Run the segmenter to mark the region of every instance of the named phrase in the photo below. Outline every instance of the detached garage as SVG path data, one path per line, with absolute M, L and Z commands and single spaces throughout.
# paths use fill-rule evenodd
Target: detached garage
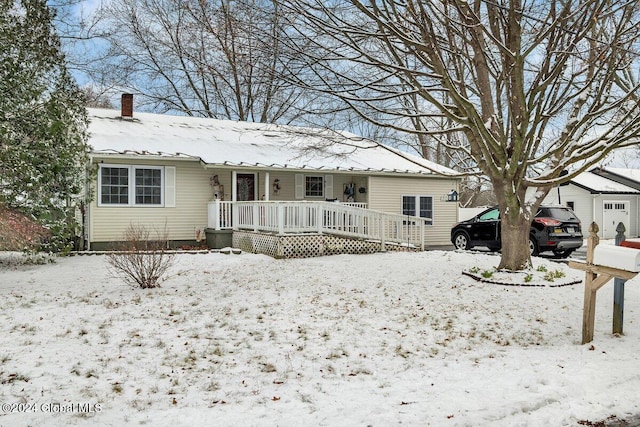
M 640 229 L 639 218 L 640 190 L 590 171 L 582 174 L 572 180 L 567 184 L 551 191 L 543 203 L 548 204 L 560 204 L 572 208 L 582 222 L 582 229 L 584 236 L 588 235 L 588 226 L 594 221 L 600 226 L 599 236 L 604 239 L 611 239 L 615 237 L 617 225 L 621 222 L 625 225 L 627 237 L 637 237 Z

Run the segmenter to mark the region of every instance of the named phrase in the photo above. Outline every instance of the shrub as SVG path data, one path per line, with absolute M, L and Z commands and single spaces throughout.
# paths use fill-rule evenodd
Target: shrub
M 175 254 L 168 252 L 168 233 L 166 229 L 162 234 L 158 233 L 155 240 L 150 239 L 150 232 L 145 226 L 132 224 L 125 230 L 123 242 L 115 247 L 116 251 L 107 254 L 107 261 L 113 269 L 116 275 L 129 283 L 136 284 L 145 289 L 159 287 L 163 277 L 173 263 Z
M 38 249 L 42 241 L 50 237 L 49 231 L 38 224 L 36 220 L 25 215 L 17 211 L 6 208 L 0 205 L 0 250 L 5 251 L 33 251 Z

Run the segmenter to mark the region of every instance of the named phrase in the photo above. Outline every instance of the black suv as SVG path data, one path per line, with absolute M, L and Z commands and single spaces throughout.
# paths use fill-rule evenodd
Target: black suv
M 566 258 L 574 251 L 583 245 L 583 238 L 580 221 L 571 209 L 561 206 L 541 206 L 531 224 L 529 243 L 531 254 L 535 256 L 544 251 L 552 251 L 556 257 Z M 451 228 L 451 241 L 457 249 L 469 249 L 475 246 L 485 246 L 494 252 L 501 249 L 501 238 L 500 213 L 498 207 L 493 207 L 468 220 L 459 223 Z

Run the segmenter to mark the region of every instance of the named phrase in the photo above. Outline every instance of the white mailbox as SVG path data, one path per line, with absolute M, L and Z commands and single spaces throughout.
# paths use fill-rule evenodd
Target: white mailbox
M 595 247 L 593 260 L 593 264 L 610 267 L 633 272 L 640 272 L 640 250 L 632 248 L 612 245 L 599 245 Z

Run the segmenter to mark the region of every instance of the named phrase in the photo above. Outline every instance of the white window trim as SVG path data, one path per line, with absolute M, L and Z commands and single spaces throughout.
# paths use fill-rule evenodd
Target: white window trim
M 431 198 L 432 206 L 432 217 L 430 223 L 424 224 L 427 226 L 434 226 L 435 222 L 434 215 L 435 217 L 435 197 L 431 195 L 423 194 L 402 194 L 400 198 L 400 206 L 401 214 L 403 214 L 403 202 L 405 197 L 410 197 L 415 198 L 416 215 L 411 215 L 419 217 L 420 203 L 420 197 L 426 197 Z
M 121 207 L 130 207 L 147 208 L 151 207 L 155 208 L 160 207 L 164 207 L 165 199 L 165 166 L 147 165 L 112 164 L 101 163 L 99 165 L 97 189 L 97 203 L 99 207 L 112 207 L 116 208 Z M 115 168 L 128 169 L 129 182 L 128 195 L 129 203 L 125 204 L 107 203 L 102 203 L 102 174 L 101 172 L 103 167 L 106 168 Z M 161 171 L 161 190 L 160 192 L 161 204 L 135 204 L 135 171 L 138 169 L 152 169 Z
M 324 199 L 325 197 L 326 190 L 325 189 L 326 182 L 325 177 L 324 175 L 320 175 L 306 174 L 308 175 L 304 175 L 304 196 L 305 198 L 314 199 Z M 322 192 L 322 195 L 308 195 L 307 192 L 307 178 L 320 178 L 321 180 L 320 188 Z

